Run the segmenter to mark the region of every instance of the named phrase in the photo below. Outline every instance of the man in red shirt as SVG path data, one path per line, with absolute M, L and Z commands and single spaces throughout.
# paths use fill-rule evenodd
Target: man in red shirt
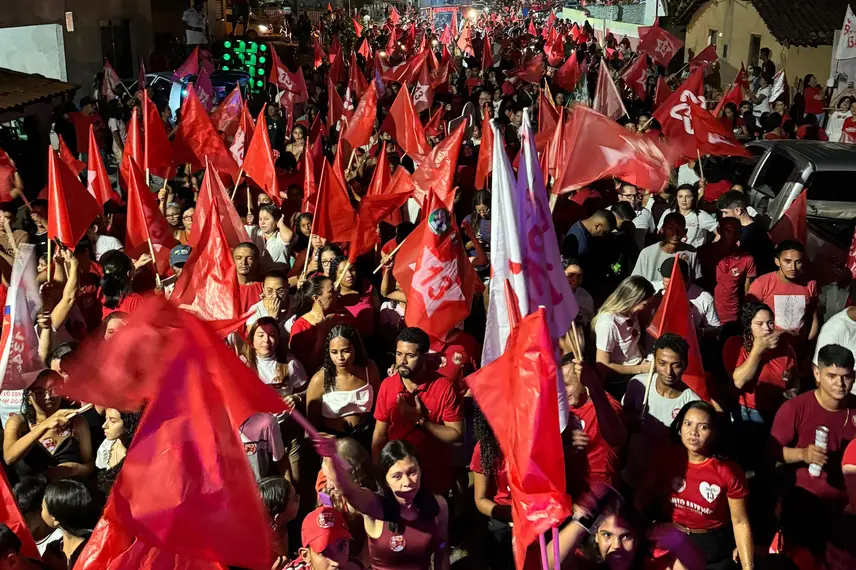
M 820 327 L 819 317 L 817 312 L 818 290 L 817 282 L 804 276 L 802 269 L 804 254 L 803 244 L 793 240 L 785 240 L 776 247 L 774 260 L 777 267 L 776 271 L 757 278 L 751 285 L 747 294 L 748 300 L 761 302 L 773 309 L 777 329 L 785 331 L 797 337 L 797 346 L 804 342 L 813 340 L 817 337 Z
M 751 283 L 757 276 L 757 271 L 753 257 L 748 253 L 740 248 L 739 244 L 742 228 L 739 220 L 735 218 L 723 218 L 719 223 L 718 231 L 720 240 L 706 244 L 699 249 L 699 262 L 702 268 L 703 282 L 702 286 L 709 291 L 713 291 L 716 311 L 721 323 L 725 323 L 739 321 L 739 312 Z
M 241 310 L 241 314 L 245 313 L 260 300 L 263 290 L 263 284 L 258 275 L 260 253 L 258 248 L 255 244 L 248 242 L 237 244 L 233 251 L 233 259 L 235 263 L 239 287 Z
M 619 402 L 605 392 L 602 382 L 593 368 L 573 360 L 573 354 L 566 354 L 562 359 L 562 372 L 570 413 L 568 427 L 562 435 L 565 453 L 567 491 L 574 499 L 590 491 L 594 483 L 604 483 L 613 486 L 617 484 L 621 457 L 621 448 L 628 437 L 623 421 L 623 410 Z
M 425 484 L 433 493 L 444 495 L 451 489 L 452 479 L 451 451 L 450 444 L 460 439 L 463 432 L 463 417 L 458 396 L 451 382 L 426 367 L 426 359 L 430 346 L 428 334 L 417 328 L 411 327 L 403 329 L 397 339 L 395 357 L 395 373 L 383 381 L 376 397 L 375 417 L 376 421 L 372 442 L 372 454 L 376 461 L 387 441 L 399 439 L 409 441 L 416 449 L 422 465 Z
M 856 398 L 850 392 L 854 384 L 854 356 L 850 350 L 839 345 L 832 344 L 822 347 L 818 353 L 817 362 L 813 369 L 817 388 L 785 402 L 776 414 L 771 431 L 775 460 L 792 466 L 795 471 L 795 486 L 789 489 L 782 500 L 783 512 L 796 514 L 789 523 L 801 527 L 793 531 L 806 540 L 806 545 L 821 548 L 842 510 L 847 505 L 847 495 L 842 474 L 841 461 L 845 446 L 856 437 Z M 828 429 L 826 448 L 816 445 L 816 433 L 819 426 Z M 819 476 L 814 476 L 809 472 L 812 464 L 820 467 Z

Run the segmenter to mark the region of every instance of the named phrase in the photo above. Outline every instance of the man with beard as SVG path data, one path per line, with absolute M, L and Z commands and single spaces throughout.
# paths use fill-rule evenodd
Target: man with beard
M 461 438 L 463 431 L 463 417 L 458 396 L 451 382 L 426 367 L 426 360 L 430 347 L 430 340 L 427 334 L 417 327 L 406 328 L 399 334 L 396 345 L 394 373 L 383 381 L 377 393 L 375 412 L 376 423 L 372 441 L 372 453 L 376 462 L 385 444 L 391 440 L 405 440 L 412 444 L 416 450 L 422 466 L 426 486 L 435 494 L 446 495 L 452 484 L 451 444 Z

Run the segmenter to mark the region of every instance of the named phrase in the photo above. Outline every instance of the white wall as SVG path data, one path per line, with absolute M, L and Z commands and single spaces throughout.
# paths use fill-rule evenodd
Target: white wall
M 7 28 L 0 28 L 0 44 L 3 48 L 0 52 L 0 67 L 26 73 L 40 74 L 48 78 L 67 81 L 67 76 L 63 30 L 61 26 L 56 24 L 37 25 Z

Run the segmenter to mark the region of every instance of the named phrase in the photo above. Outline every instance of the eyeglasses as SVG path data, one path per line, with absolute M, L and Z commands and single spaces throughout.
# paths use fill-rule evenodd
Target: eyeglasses
M 321 263 L 322 266 L 330 266 L 333 260 L 325 260 L 321 261 Z
M 183 216 L 182 219 L 188 221 L 192 221 L 194 218 L 194 216 L 192 215 L 188 216 Z

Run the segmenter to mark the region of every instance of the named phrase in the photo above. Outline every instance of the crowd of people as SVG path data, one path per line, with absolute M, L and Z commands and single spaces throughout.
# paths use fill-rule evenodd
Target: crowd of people
M 512 568 L 513 497 L 507 456 L 465 378 L 480 368 L 490 290 L 478 287 L 466 318 L 441 334 L 413 324 L 406 309 L 420 293 L 395 270 L 397 253 L 421 224 L 439 227 L 425 197 L 411 196 L 377 221 L 378 246 L 351 256 L 354 242 L 330 240 L 315 226 L 325 205 L 306 194 L 313 160 L 326 161 L 322 176 L 340 176 L 351 206 L 367 203 L 377 180 L 385 178 L 384 192 L 428 162 L 385 124 L 401 93 L 418 84 L 415 79 L 388 81 L 381 76 L 428 50 L 433 101 L 418 110 L 429 150 L 464 128 L 449 208 L 462 257 L 483 285 L 491 281 L 492 192 L 480 174 L 482 145 L 502 145 L 510 160 L 522 153 L 525 107 L 535 125 L 548 113 L 593 104 L 600 65 L 613 71 L 627 112 L 618 122 L 648 140 L 665 140 L 654 113 L 661 79 L 677 87 L 689 73 L 671 73 L 626 39 L 598 38 L 591 26 L 550 17 L 521 17 L 515 4 L 442 29 L 414 14 L 390 11 L 386 23 L 330 11 L 313 32 L 294 26 L 305 50 L 329 49 L 330 58 L 302 68 L 308 98 L 297 102 L 278 89 L 248 99 L 247 108 L 265 122 L 279 182 L 279 192 L 239 174 L 225 219 L 237 215 L 245 237 L 230 252 L 239 291 L 241 323 L 222 336 L 237 358 L 322 434 L 315 437 L 292 418 L 257 412 L 235 427 L 271 523 L 271 569 L 375 568 L 381 569 Z M 711 157 L 675 163 L 666 188 L 647 188 L 611 175 L 550 200 L 562 265 L 579 309 L 572 332 L 581 348 L 563 339 L 558 362 L 567 407 L 562 440 L 567 491 L 574 513 L 548 541 L 548 564 L 565 568 L 660 569 L 849 568 L 856 566 L 853 538 L 856 527 L 856 402 L 853 395 L 856 313 L 847 296 L 849 277 L 833 284 L 817 282 L 800 238 L 772 241 L 767 218 L 749 205 L 743 179 Z M 213 171 L 183 163 L 163 178 L 151 176 L 152 199 L 172 235 L 167 272 L 158 266 L 156 250 L 126 248 L 126 186 L 121 184 L 74 248 L 56 245 L 49 231 L 52 205 L 18 173 L 7 176 L 9 200 L 0 206 L 0 269 L 5 297 L 21 248 L 34 245 L 43 308 L 34 318 L 42 367 L 29 374 L 27 388 L 0 392 L 4 467 L 9 486 L 41 559 L 24 555 L 20 535 L 0 524 L 0 568 L 75 568 L 130 451 L 145 409 L 89 407 L 58 395 L 72 361 L 93 338 L 109 343 L 152 296 L 171 298 L 193 265 L 201 214 L 200 193 Z M 827 115 L 828 96 L 810 74 L 796 90 L 769 101 L 775 70 L 767 49 L 737 104 L 724 104 L 719 120 L 739 140 L 783 138 L 843 140 L 856 129 L 846 93 Z M 99 88 L 95 94 L 57 111 L 54 129 L 77 159 L 97 151 L 117 176 L 131 142 L 127 129 L 143 97 Z M 377 111 L 368 144 L 343 152 L 345 122 L 331 105 L 337 98 L 355 106 L 354 74 L 378 91 Z M 696 340 L 649 328 L 673 283 L 683 283 Z M 180 137 L 181 119 L 149 89 L 168 138 Z M 625 84 L 620 76 L 634 58 L 646 58 L 642 93 Z M 581 71 L 572 91 L 553 80 L 558 68 L 574 58 Z M 721 92 L 716 64 L 707 64 L 704 85 L 712 107 Z M 697 350 L 704 364 L 703 391 L 685 375 Z M 98 149 L 80 147 L 82 125 L 92 124 Z M 527 76 L 527 65 L 546 51 L 552 62 Z M 226 148 L 235 149 L 236 130 L 227 126 L 219 133 Z M 540 564 L 537 541 L 527 551 L 526 568 Z M 336 69 L 336 57 L 352 62 L 348 81 Z M 547 187 L 557 180 L 544 170 Z

